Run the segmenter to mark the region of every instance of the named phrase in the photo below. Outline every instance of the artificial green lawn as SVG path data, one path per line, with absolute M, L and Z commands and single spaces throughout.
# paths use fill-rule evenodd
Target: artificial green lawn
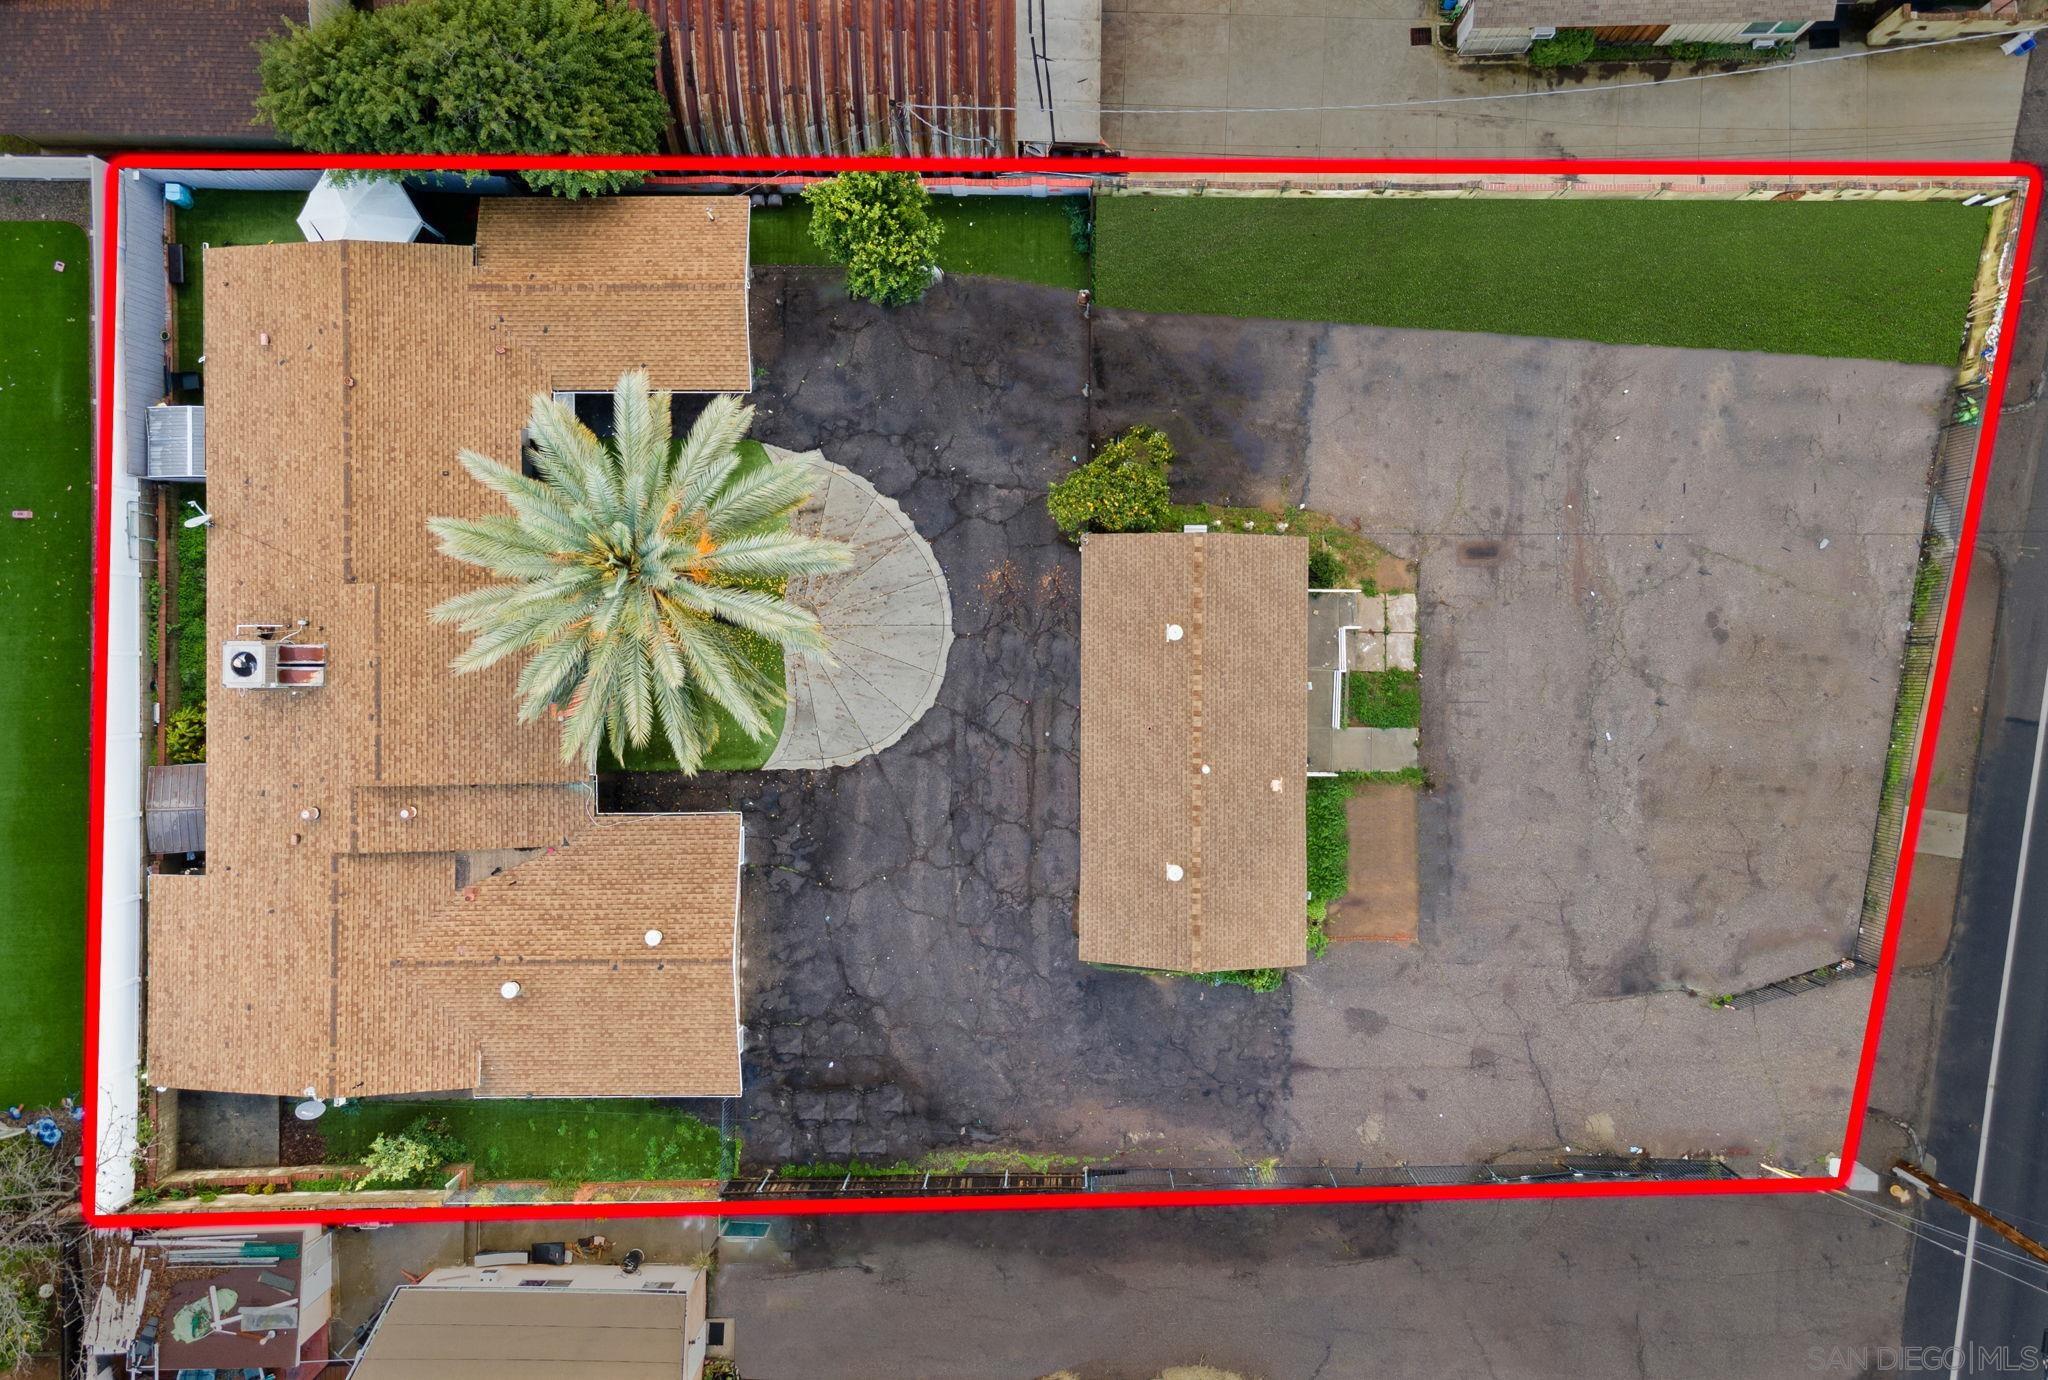
M 423 1114 L 444 1123 L 463 1144 L 480 1180 L 545 1180 L 556 1183 L 652 1179 L 709 1179 L 721 1176 L 721 1143 L 718 1129 L 665 1103 L 641 1100 L 361 1101 L 330 1109 L 314 1127 L 326 1142 L 328 1163 L 361 1163 L 376 1135 L 401 1133 Z
M 938 251 L 939 266 L 948 273 L 988 275 L 1074 289 L 1089 285 L 1089 260 L 1074 248 L 1063 198 L 991 197 L 960 198 L 940 197 L 933 199 L 933 215 L 944 228 Z M 830 262 L 809 238 L 809 209 L 797 198 L 782 207 L 755 208 L 750 220 L 750 255 L 755 265 L 824 265 Z
M 174 208 L 175 239 L 186 248 L 186 283 L 176 291 L 177 366 L 180 371 L 200 370 L 199 359 L 203 352 L 203 243 L 216 247 L 250 244 L 302 242 L 303 237 L 295 221 L 308 195 L 302 191 L 267 192 L 194 189 L 192 209 Z
M 1988 226 L 1988 212 L 1951 202 L 1759 202 L 1285 199 L 1122 195 L 1097 200 L 1095 290 L 1101 305 L 1155 312 L 1274 318 L 1955 365 L 1961 345 L 1964 317 Z
M 90 388 L 90 260 L 85 232 L 66 222 L 0 222 L 0 432 L 8 447 L 0 481 L 7 510 L 32 510 L 32 520 L 5 519 L 0 532 L 0 727 L 8 757 L 0 788 L 0 969 L 6 978 L 7 1015 L 0 1023 L 0 1104 L 43 1105 L 80 1090 L 82 1077 L 88 722 L 93 528 Z

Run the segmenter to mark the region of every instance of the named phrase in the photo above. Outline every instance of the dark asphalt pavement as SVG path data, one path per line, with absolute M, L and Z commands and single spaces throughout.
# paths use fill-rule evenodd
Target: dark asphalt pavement
M 2026 1231 L 2048 1237 L 2048 1012 L 2041 998 L 2048 969 L 2048 820 L 2048 791 L 2033 802 L 2033 836 L 2022 861 L 2048 657 L 2048 565 L 2040 556 L 2048 532 L 2048 401 L 2004 417 L 1981 536 L 1998 555 L 2005 578 L 1959 898 L 1927 1141 L 1938 1174 Z M 1958 1374 L 1998 1373 L 2000 1347 L 2009 1372 L 2031 1348 L 2036 1359 L 2048 1350 L 2048 1273 L 1997 1254 L 2011 1249 L 1985 1232 L 1976 1244 L 1957 1331 L 1966 1268 L 1957 1251 L 1927 1238 L 1915 1246 L 1904 1324 L 1907 1346 L 1966 1346 Z M 2021 404 L 2039 392 L 2048 344 L 2048 296 L 2038 279 L 2029 288 L 2009 390 L 2010 403 Z M 2032 56 L 2015 156 L 2038 164 L 2048 161 L 2048 59 Z M 1970 1225 L 1960 1214 L 1933 1203 L 1922 1214 L 1927 1226 L 1960 1233 Z M 2021 898 L 2011 956 L 2010 997 L 1999 1036 L 1999 999 L 2014 922 L 2016 884 Z M 1995 1039 L 1997 1046 L 1996 1090 L 1987 1132 L 1984 1112 Z M 1981 1152 L 1985 1177 L 1975 1185 Z

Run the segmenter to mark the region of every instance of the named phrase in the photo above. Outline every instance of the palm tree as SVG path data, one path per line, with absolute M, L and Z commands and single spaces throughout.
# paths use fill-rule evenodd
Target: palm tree
M 712 399 L 678 447 L 670 439 L 670 394 L 650 393 L 644 371 L 621 376 L 615 394 L 615 436 L 608 446 L 578 422 L 570 408 L 543 395 L 533 398 L 530 430 L 538 478 L 469 451 L 459 457 L 470 475 L 510 503 L 512 515 L 428 520 L 444 554 L 490 571 L 504 581 L 457 596 L 432 610 L 434 620 L 458 625 L 475 639 L 452 664 L 457 673 L 482 669 L 516 654 L 531 653 L 517 680 L 522 723 L 552 716 L 561 722 L 563 759 L 594 771 L 605 743 L 619 761 L 659 730 L 682 771 L 695 772 L 718 734 L 708 709 L 716 704 L 750 737 L 765 737 L 785 692 L 746 655 L 745 633 L 792 647 L 821 649 L 825 642 L 817 617 L 783 598 L 788 578 L 845 568 L 853 553 L 842 543 L 793 533 L 787 519 L 811 491 L 804 467 L 771 461 L 747 468 L 738 449 L 754 411 L 724 394 Z

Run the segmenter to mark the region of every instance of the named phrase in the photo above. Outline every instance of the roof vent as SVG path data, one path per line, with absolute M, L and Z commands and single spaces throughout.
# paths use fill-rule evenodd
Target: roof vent
M 523 990 L 521 984 L 515 980 L 508 980 L 502 984 L 499 990 L 500 996 L 508 1001 L 518 998 Z
M 1168 863 L 1165 868 L 1166 879 L 1173 882 L 1180 882 L 1185 876 L 1184 870 L 1179 864 Z
M 1184 629 L 1179 623 L 1169 623 L 1164 630 L 1167 642 L 1179 642 L 1184 636 Z

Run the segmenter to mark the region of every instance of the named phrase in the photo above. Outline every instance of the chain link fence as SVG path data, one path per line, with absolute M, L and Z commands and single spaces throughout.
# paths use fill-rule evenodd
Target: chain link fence
M 801 1198 L 947 1196 L 976 1194 L 1116 1193 L 1304 1188 L 1326 1189 L 1504 1184 L 1732 1179 L 1742 1177 L 1718 1157 L 1674 1158 L 1587 1155 L 1510 1163 L 1420 1166 L 1280 1166 L 1261 1163 L 1235 1167 L 1104 1166 L 1065 1171 L 955 1174 L 915 1171 L 818 1176 L 781 1177 L 772 1169 L 754 1171 L 728 1185 L 722 1198 L 727 1202 Z

